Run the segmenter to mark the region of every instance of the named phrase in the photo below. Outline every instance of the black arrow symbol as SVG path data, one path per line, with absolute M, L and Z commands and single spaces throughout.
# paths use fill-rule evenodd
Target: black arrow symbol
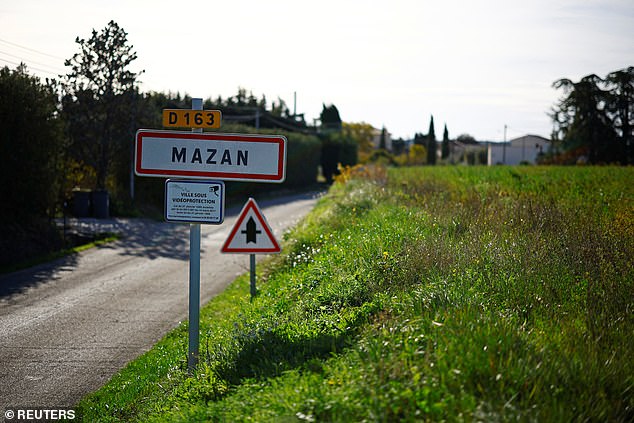
M 256 223 L 253 218 L 254 217 L 250 217 L 246 225 L 246 230 L 242 230 L 241 233 L 246 234 L 246 240 L 247 244 L 251 242 L 252 242 L 257 244 L 256 239 L 257 234 L 261 234 L 261 231 L 257 229 Z

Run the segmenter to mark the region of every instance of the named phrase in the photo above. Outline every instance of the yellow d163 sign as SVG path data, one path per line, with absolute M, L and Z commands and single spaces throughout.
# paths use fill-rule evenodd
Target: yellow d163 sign
M 199 128 L 219 128 L 221 123 L 221 111 L 217 110 L 196 110 L 174 109 L 163 109 L 163 127 Z

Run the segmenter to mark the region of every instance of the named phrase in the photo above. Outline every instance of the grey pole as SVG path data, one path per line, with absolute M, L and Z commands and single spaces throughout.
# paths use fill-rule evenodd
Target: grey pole
M 189 281 L 189 332 L 188 355 L 188 370 L 191 374 L 196 370 L 199 356 L 199 321 L 200 299 L 200 261 L 201 229 L 200 224 L 193 222 L 190 226 L 190 258 Z M 202 110 L 202 98 L 192 98 L 192 110 Z M 191 132 L 202 133 L 202 128 L 193 128 Z
M 250 292 L 252 301 L 255 298 L 256 294 L 256 255 L 254 254 L 250 254 Z
M 507 126 L 505 123 L 504 127 L 504 131 L 503 150 L 503 161 L 502 159 L 503 164 L 506 164 L 505 160 L 506 158 L 506 140 Z

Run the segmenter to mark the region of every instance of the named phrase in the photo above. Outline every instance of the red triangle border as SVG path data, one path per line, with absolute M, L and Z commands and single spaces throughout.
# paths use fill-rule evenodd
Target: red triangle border
M 242 210 L 227 239 L 221 249 L 221 253 L 248 253 L 252 254 L 261 253 L 281 253 L 281 247 L 273 234 L 271 229 L 254 199 L 250 197 Z M 259 221 L 269 239 L 273 245 L 273 247 L 267 248 L 258 247 L 248 248 L 229 248 L 247 215 L 250 209 L 252 210 Z

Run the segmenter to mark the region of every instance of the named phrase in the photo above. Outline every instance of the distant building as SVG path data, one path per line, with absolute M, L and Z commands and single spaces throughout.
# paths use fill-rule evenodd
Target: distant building
M 550 148 L 551 144 L 550 140 L 540 136 L 534 135 L 526 135 L 504 143 L 496 143 L 492 142 L 488 143 L 487 165 L 493 165 L 497 164 L 516 165 L 524 163 L 532 164 L 536 164 L 539 153 L 546 153 Z
M 448 163 L 455 164 L 484 164 L 483 160 L 479 159 L 479 157 L 487 147 L 474 139 L 467 139 L 458 140 L 458 139 L 449 141 L 449 154 L 447 158 Z M 438 147 L 439 153 L 440 153 L 443 147 Z M 442 146 L 442 140 L 439 146 Z

